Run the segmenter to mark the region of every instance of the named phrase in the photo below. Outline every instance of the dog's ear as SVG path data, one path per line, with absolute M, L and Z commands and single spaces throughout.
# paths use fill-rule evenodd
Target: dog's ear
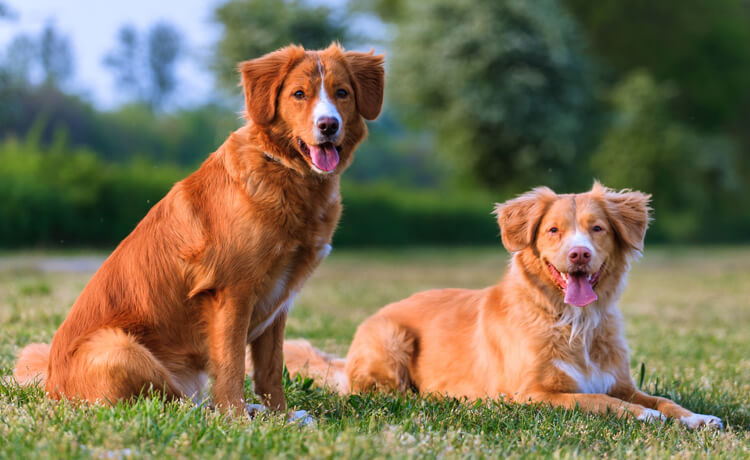
M 299 46 L 290 45 L 256 59 L 239 63 L 238 70 L 241 75 L 241 84 L 244 90 L 246 105 L 246 118 L 260 125 L 267 125 L 275 118 L 277 99 L 285 77 L 295 64 L 305 56 L 305 49 Z
M 344 54 L 352 73 L 355 96 L 357 107 L 361 116 L 368 120 L 374 120 L 379 114 L 381 110 L 383 102 L 385 81 L 384 64 L 384 55 L 374 55 L 374 49 L 367 53 L 349 51 Z
M 496 205 L 494 213 L 497 217 L 500 228 L 503 245 L 511 253 L 520 251 L 532 244 L 535 238 L 541 220 L 548 207 L 558 196 L 548 187 L 538 187 L 514 199 Z
M 595 182 L 591 193 L 603 199 L 605 207 L 619 241 L 627 247 L 638 252 L 642 251 L 646 232 L 648 225 L 651 220 L 650 213 L 651 209 L 649 205 L 652 195 L 636 191 L 627 190 L 615 191 L 604 186 L 598 182 Z

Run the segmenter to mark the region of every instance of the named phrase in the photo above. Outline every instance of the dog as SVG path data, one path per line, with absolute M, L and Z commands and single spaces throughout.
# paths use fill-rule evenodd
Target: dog
M 248 343 L 254 367 L 254 389 L 266 406 L 285 411 L 286 403 L 282 387 L 284 326 L 293 299 L 313 270 L 330 250 L 331 238 L 340 216 L 339 174 L 350 164 L 356 147 L 367 135 L 365 120 L 374 120 L 381 110 L 384 88 L 383 55 L 348 51 L 334 43 L 325 50 L 309 51 L 292 45 L 238 65 L 244 91 L 247 123 L 235 132 L 192 175 L 177 183 L 110 255 L 84 289 L 49 345 L 32 343 L 21 351 L 13 376 L 21 384 L 43 383 L 50 398 L 110 402 L 135 397 L 151 387 L 169 399 L 200 396 L 209 376 L 214 405 L 227 413 L 247 413 L 244 398 L 245 348 Z
M 630 375 L 628 349 L 623 332 L 623 322 L 617 305 L 632 260 L 641 253 L 649 218 L 649 195 L 633 191 L 616 192 L 596 182 L 588 193 L 560 195 L 543 186 L 495 207 L 503 244 L 512 256 L 507 272 L 497 285 L 480 290 L 448 289 L 426 291 L 386 306 L 359 325 L 345 361 L 319 352 L 304 340 L 286 341 L 284 349 L 289 373 L 306 375 L 340 393 L 384 390 L 405 392 L 413 388 L 420 393 L 472 399 L 497 397 L 518 402 L 537 402 L 570 409 L 577 406 L 586 412 L 611 413 L 647 421 L 675 418 L 692 429 L 699 426 L 722 427 L 719 417 L 696 414 L 665 398 L 651 396 L 637 389 Z

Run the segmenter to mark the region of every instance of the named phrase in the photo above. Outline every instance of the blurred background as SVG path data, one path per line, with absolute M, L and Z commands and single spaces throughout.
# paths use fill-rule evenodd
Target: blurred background
M 315 49 L 337 40 L 349 49 L 384 51 L 387 63 L 386 106 L 343 179 L 344 214 L 334 240 L 337 246 L 478 245 L 499 242 L 491 205 L 541 184 L 562 192 L 587 191 L 595 178 L 612 187 L 637 189 L 654 194 L 655 221 L 647 238 L 655 243 L 733 243 L 750 241 L 750 0 L 503 0 L 253 0 L 156 2 L 152 0 L 115 1 L 0 0 L 0 248 L 110 247 L 118 243 L 175 182 L 190 173 L 240 125 L 243 101 L 234 64 L 294 42 Z

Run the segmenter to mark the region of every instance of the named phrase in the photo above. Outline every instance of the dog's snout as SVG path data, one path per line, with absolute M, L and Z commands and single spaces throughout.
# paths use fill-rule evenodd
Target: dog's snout
M 581 246 L 576 246 L 571 248 L 568 254 L 568 258 L 571 263 L 578 264 L 584 264 L 588 263 L 591 259 L 591 252 L 588 248 Z
M 339 123 L 337 119 L 333 117 L 320 117 L 317 121 L 317 127 L 319 131 L 322 135 L 329 136 L 333 136 L 338 132 L 339 128 Z

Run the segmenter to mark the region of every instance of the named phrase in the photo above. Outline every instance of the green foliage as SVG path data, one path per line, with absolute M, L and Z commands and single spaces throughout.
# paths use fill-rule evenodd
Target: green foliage
M 366 12 L 373 13 L 384 21 L 391 22 L 395 22 L 404 19 L 406 14 L 406 5 L 409 0 L 351 0 L 348 2 L 350 9 L 354 12 Z
M 58 88 L 49 85 L 35 86 L 17 84 L 8 79 L 4 85 L 0 75 L 0 132 L 3 136 L 24 137 L 35 123 L 41 122 L 40 145 L 50 145 L 57 130 L 64 130 L 71 145 L 91 150 L 108 162 L 126 162 L 135 157 L 143 157 L 155 162 L 167 162 L 191 166 L 198 164 L 221 145 L 229 133 L 241 125 L 240 117 L 221 105 L 210 104 L 158 114 L 146 105 L 140 104 L 125 105 L 113 112 L 101 112 L 96 110 L 87 102 L 78 97 L 64 93 Z
M 469 171 L 491 188 L 506 187 L 521 190 L 533 185 L 574 186 L 590 182 L 580 167 L 592 128 L 588 114 L 592 107 L 593 75 L 574 24 L 554 0 L 544 0 L 540 2 L 479 0 L 408 1 L 392 49 L 390 81 L 398 83 L 388 86 L 391 100 L 435 132 L 437 150 L 461 169 Z
M 671 82 L 679 91 L 674 103 L 678 117 L 704 129 L 724 127 L 747 116 L 746 108 L 750 103 L 750 17 L 747 1 L 742 0 L 707 1 L 703 0 L 598 0 L 563 0 L 579 21 L 594 51 L 617 75 L 641 68 L 648 70 L 657 80 Z
M 309 2 L 301 0 L 230 0 L 218 8 L 215 13 L 215 19 L 224 29 L 215 54 L 214 66 L 218 74 L 220 82 L 228 89 L 235 88 L 239 80 L 236 68 L 238 62 L 255 58 L 289 44 L 299 44 L 309 49 L 317 49 L 327 46 L 333 41 L 344 41 L 346 32 L 343 21 L 334 21 L 332 17 L 333 11 L 328 7 L 321 5 L 312 6 Z
M 334 244 L 338 246 L 387 246 L 461 244 L 466 245 L 489 244 L 497 242 L 498 226 L 492 214 L 492 199 L 486 194 L 475 192 L 421 190 L 382 183 L 367 186 L 345 183 L 341 190 L 344 207 L 341 221 L 334 236 Z
M 0 145 L 0 197 L 0 247 L 40 245 L 47 246 L 110 246 L 116 244 L 129 233 L 152 206 L 166 194 L 173 184 L 187 175 L 188 171 L 143 160 L 120 164 L 103 162 L 95 153 L 83 148 L 71 148 L 66 145 L 65 130 L 58 130 L 57 140 L 48 148 L 38 146 L 41 123 L 23 143 L 11 138 Z M 475 193 L 447 194 L 386 185 L 360 186 L 348 184 L 344 188 L 345 215 L 335 239 L 337 246 L 370 245 L 445 244 L 449 243 L 484 244 L 496 241 L 497 227 L 490 214 L 492 201 L 485 195 Z
M 0 237 L 0 246 L 113 246 L 129 233 L 152 206 L 165 195 L 174 183 L 187 175 L 189 170 L 141 159 L 122 163 L 105 162 L 91 150 L 69 146 L 65 129 L 57 129 L 49 146 L 44 148 L 39 142 L 44 124 L 38 122 L 23 142 L 10 138 L 0 144 Z M 658 117 L 658 90 L 639 77 L 626 84 L 617 94 L 633 105 L 630 118 L 608 132 L 600 150 L 595 153 L 592 166 L 606 184 L 615 187 L 631 187 L 654 192 L 656 222 L 649 234 L 649 241 L 742 241 L 750 230 L 750 214 L 741 193 L 736 193 L 730 149 L 720 143 L 699 139 Z M 334 241 L 336 246 L 476 245 L 497 243 L 498 227 L 491 214 L 493 202 L 507 199 L 510 195 L 451 188 L 418 189 L 403 182 L 383 182 L 382 178 L 368 183 L 345 181 L 342 187 L 344 210 Z M 726 155 L 720 169 L 712 159 L 720 153 Z M 716 191 L 708 199 L 700 192 L 705 189 Z M 720 225 L 706 225 L 707 217 Z
M 230 133 L 239 127 L 242 123 L 238 115 L 219 105 L 207 104 L 189 109 L 183 109 L 164 114 L 154 113 L 149 107 L 139 104 L 122 106 L 118 111 L 101 114 L 99 127 L 102 138 L 100 143 L 91 146 L 96 150 L 106 152 L 104 156 L 116 161 L 126 161 L 134 157 L 144 157 L 156 162 L 193 166 L 199 164 L 221 145 Z
M 0 197 L 0 246 L 37 245 L 113 245 L 126 236 L 145 214 L 184 173 L 176 168 L 157 166 L 144 161 L 136 161 L 124 166 L 104 163 L 92 151 L 81 148 L 71 149 L 65 146 L 64 131 L 58 131 L 58 141 L 47 149 L 38 146 L 38 130 L 32 131 L 24 143 L 11 139 L 0 144 Z
M 610 187 L 639 189 L 652 193 L 656 219 L 651 238 L 672 241 L 696 241 L 707 237 L 717 241 L 737 238 L 750 228 L 750 215 L 740 203 L 749 204 L 737 173 L 736 149 L 729 140 L 718 137 L 702 137 L 682 124 L 671 119 L 667 106 L 676 93 L 668 86 L 657 84 L 648 73 L 637 72 L 628 76 L 612 90 L 611 101 L 614 109 L 615 117 L 591 161 L 598 178 Z M 732 216 L 732 222 L 722 226 L 708 224 L 722 220 L 722 216 Z
M 345 173 L 344 177 L 348 181 L 367 184 L 381 181 L 407 188 L 429 188 L 434 189 L 443 187 L 450 182 L 455 182 L 451 176 L 451 165 L 435 152 L 431 136 L 427 133 L 410 131 L 400 122 L 396 113 L 386 107 L 375 122 L 368 122 L 368 137 L 356 150 L 355 160 Z

